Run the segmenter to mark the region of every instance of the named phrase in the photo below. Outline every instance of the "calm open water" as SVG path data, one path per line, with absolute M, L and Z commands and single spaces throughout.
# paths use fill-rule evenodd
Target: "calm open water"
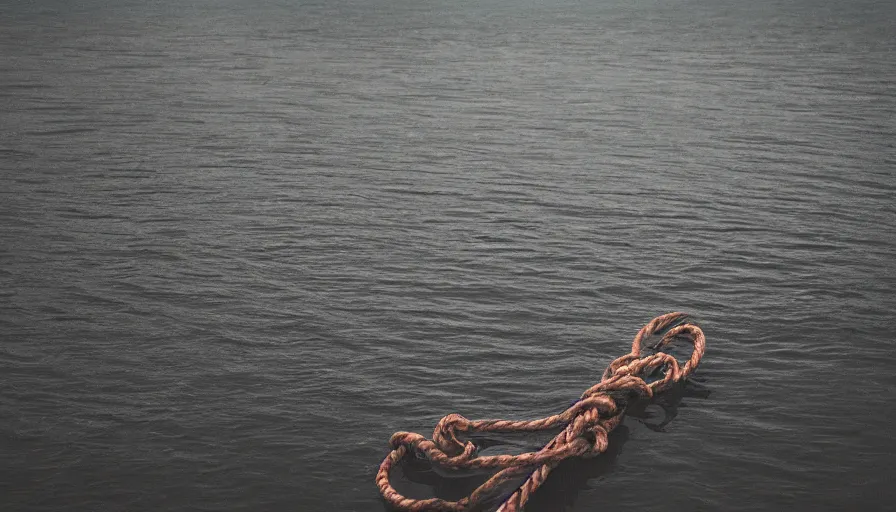
M 528 511 L 652 510 L 893 510 L 896 370 L 896 4 L 888 1 L 766 0 L 426 1 L 46 1 L 3 1 L 0 19 L 0 509 L 6 511 L 96 511 L 217 510 L 384 511 L 373 478 L 394 430 L 430 431 L 440 416 L 454 411 L 471 418 L 536 418 L 562 410 L 598 379 L 607 362 L 626 352 L 636 330 L 657 314 L 681 309 L 697 315 L 708 336 L 708 352 L 694 383 L 625 420 L 601 458 L 563 465 L 539 493 Z M 415 496 L 461 497 L 475 484 L 412 467 L 395 475 L 400 489 Z M 535 439 L 507 437 L 512 451 L 533 446 Z

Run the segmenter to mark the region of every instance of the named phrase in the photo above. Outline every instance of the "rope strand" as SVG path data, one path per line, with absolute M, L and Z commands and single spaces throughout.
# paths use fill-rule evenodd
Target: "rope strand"
M 675 312 L 656 317 L 639 330 L 633 341 L 631 352 L 618 358 L 609 364 L 600 381 L 583 393 L 582 397 L 563 412 L 544 418 L 525 421 L 497 420 L 470 420 L 458 414 L 449 414 L 439 421 L 430 440 L 419 434 L 410 432 L 396 432 L 390 440 L 392 450 L 382 462 L 376 476 L 376 482 L 384 499 L 395 509 L 410 512 L 438 511 L 465 512 L 512 480 L 529 473 L 528 478 L 498 507 L 498 512 L 520 512 L 531 496 L 546 480 L 550 472 L 563 460 L 574 457 L 594 457 L 607 450 L 609 434 L 621 423 L 628 398 L 649 398 L 684 380 L 696 369 L 705 351 L 705 336 L 699 327 L 687 321 L 686 313 Z M 412 453 L 422 455 L 433 463 L 448 469 L 499 469 L 494 475 L 465 498 L 455 501 L 407 498 L 394 489 L 390 482 L 390 470 L 407 455 Z M 532 432 L 546 430 L 563 426 L 562 430 L 540 450 L 516 455 L 477 456 L 477 447 L 470 441 L 462 441 L 457 434 L 480 432 Z M 684 334 L 688 335 L 694 348 L 690 357 L 683 367 L 671 354 L 660 351 L 641 358 L 643 340 L 672 326 L 652 349 L 659 350 L 667 346 Z M 661 368 L 665 369 L 663 378 L 648 383 L 640 376 L 649 374 Z

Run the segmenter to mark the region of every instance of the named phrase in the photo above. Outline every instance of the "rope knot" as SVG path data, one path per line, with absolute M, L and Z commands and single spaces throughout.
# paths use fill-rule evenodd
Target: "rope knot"
M 619 375 L 626 375 L 630 373 L 629 365 L 640 358 L 639 354 L 633 353 L 629 353 L 618 358 L 611 362 L 605 370 L 602 376 L 602 381 L 608 380 L 614 376 Z
M 608 449 L 608 430 L 603 426 L 599 424 L 591 428 L 589 433 L 592 438 L 590 452 L 585 456 L 590 457 L 595 457 Z

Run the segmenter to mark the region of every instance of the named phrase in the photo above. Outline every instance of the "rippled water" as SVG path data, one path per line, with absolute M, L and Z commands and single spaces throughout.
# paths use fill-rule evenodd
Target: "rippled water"
M 4 510 L 385 510 L 372 479 L 394 430 L 430 431 L 440 416 L 454 411 L 471 418 L 535 418 L 561 410 L 598 379 L 607 362 L 627 351 L 633 333 L 654 315 L 680 309 L 697 315 L 708 336 L 708 353 L 694 383 L 623 423 L 605 456 L 560 467 L 528 510 L 889 510 L 893 500 L 894 317 L 896 274 L 896 8 L 892 2 L 806 0 L 534 1 L 212 1 L 92 2 L 16 2 L 0 6 L 0 307 L 0 507 Z M 401 489 L 415 496 L 460 497 L 476 484 L 417 469 L 395 475 Z

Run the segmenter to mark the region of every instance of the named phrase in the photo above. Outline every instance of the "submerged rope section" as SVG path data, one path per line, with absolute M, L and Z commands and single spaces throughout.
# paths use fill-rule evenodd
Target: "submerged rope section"
M 621 423 L 627 403 L 632 399 L 652 397 L 688 377 L 697 367 L 705 351 L 705 336 L 699 327 L 689 322 L 687 313 L 674 312 L 656 317 L 639 330 L 633 341 L 631 352 L 612 361 L 604 372 L 601 381 L 584 392 L 580 399 L 563 412 L 544 418 L 526 421 L 492 420 L 469 420 L 458 414 L 449 414 L 439 421 L 430 440 L 419 434 L 410 432 L 397 432 L 390 439 L 392 450 L 382 463 L 376 476 L 376 482 L 384 499 L 396 509 L 411 512 L 436 511 L 465 512 L 491 498 L 508 482 L 527 476 L 525 481 L 498 507 L 498 512 L 516 512 L 521 510 L 530 497 L 545 481 L 549 473 L 563 460 L 574 457 L 595 457 L 608 448 L 608 434 Z M 392 468 L 408 454 L 424 457 L 432 463 L 447 469 L 499 469 L 496 473 L 467 497 L 455 502 L 436 498 L 414 499 L 403 496 L 392 487 L 389 474 Z M 477 456 L 477 447 L 470 441 L 461 442 L 457 433 L 493 432 L 535 432 L 562 427 L 562 431 L 538 451 L 514 455 Z M 679 339 L 686 334 L 693 345 L 693 353 L 682 367 L 674 356 L 658 350 Z M 671 327 L 654 347 L 655 353 L 641 357 L 642 340 Z M 664 377 L 648 383 L 645 378 L 662 368 Z

